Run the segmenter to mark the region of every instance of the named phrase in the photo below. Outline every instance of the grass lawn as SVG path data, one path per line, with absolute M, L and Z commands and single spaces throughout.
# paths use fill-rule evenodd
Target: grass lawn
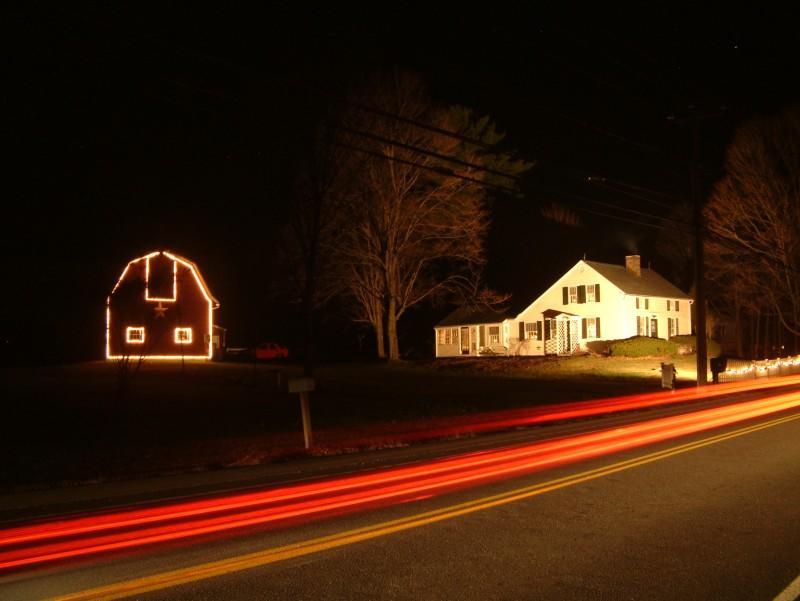
M 4 458 L 0 479 L 0 490 L 121 478 L 273 461 L 303 454 L 298 397 L 285 392 L 285 378 L 300 375 L 298 366 L 233 363 L 146 363 L 132 379 L 126 393 L 120 395 L 116 363 L 99 361 L 58 367 L 17 367 L 0 369 L 0 384 L 5 405 L 0 426 L 0 449 Z M 314 453 L 335 453 L 365 446 L 358 441 L 382 439 L 390 446 L 402 433 L 434 427 L 460 415 L 656 390 L 660 389 L 660 361 L 667 360 L 676 363 L 680 385 L 694 379 L 694 357 L 660 358 L 585 357 L 561 358 L 463 358 L 399 364 L 344 364 L 320 366 L 315 373 L 317 390 L 312 395 L 312 416 L 317 446 Z

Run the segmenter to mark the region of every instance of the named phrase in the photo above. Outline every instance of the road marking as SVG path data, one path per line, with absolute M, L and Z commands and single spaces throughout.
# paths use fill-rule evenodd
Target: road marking
M 796 601 L 800 596 L 800 575 L 795 580 L 790 583 L 777 597 L 775 597 L 774 601 Z
M 788 422 L 800 419 L 800 413 L 742 428 L 693 442 L 680 445 L 602 467 L 509 491 L 405 517 L 326 536 L 226 559 L 161 573 L 81 591 L 53 598 L 56 601 L 108 601 L 159 590 L 308 555 L 423 526 L 526 499 L 671 457 Z M 795 597 L 787 597 L 800 583 L 799 577 L 776 600 L 784 601 Z

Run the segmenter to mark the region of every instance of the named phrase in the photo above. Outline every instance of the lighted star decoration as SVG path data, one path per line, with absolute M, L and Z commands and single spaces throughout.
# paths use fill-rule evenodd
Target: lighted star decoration
M 156 318 L 164 318 L 168 307 L 164 307 L 160 301 L 159 301 L 157 306 L 154 309 L 156 314 Z

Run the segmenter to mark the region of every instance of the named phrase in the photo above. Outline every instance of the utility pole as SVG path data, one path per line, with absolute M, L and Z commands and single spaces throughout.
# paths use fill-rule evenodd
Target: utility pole
M 691 199 L 693 207 L 694 251 L 695 316 L 697 386 L 707 385 L 707 342 L 706 319 L 706 302 L 704 256 L 704 238 L 705 226 L 703 216 L 703 195 L 700 142 L 700 127 L 703 120 L 721 115 L 725 107 L 715 111 L 702 112 L 694 105 L 690 105 L 688 115 L 682 119 L 671 115 L 667 118 L 674 123 L 687 123 L 691 129 L 691 152 L 690 175 Z

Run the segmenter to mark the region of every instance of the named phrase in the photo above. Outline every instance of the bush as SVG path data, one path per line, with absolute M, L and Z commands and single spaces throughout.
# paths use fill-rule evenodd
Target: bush
M 696 336 L 690 335 L 683 335 L 679 336 L 674 336 L 671 340 L 679 345 L 678 354 L 690 354 L 696 352 Z M 711 339 L 707 339 L 707 354 L 709 358 L 721 356 L 721 347 L 719 343 Z
M 595 354 L 602 355 L 606 356 L 611 354 L 610 344 L 614 341 L 600 340 L 594 340 L 592 341 L 588 341 L 586 345 L 589 351 Z
M 635 336 L 630 338 L 619 340 L 609 341 L 610 355 L 615 356 L 639 357 L 654 356 L 673 355 L 678 353 L 679 345 L 671 340 L 639 336 Z

